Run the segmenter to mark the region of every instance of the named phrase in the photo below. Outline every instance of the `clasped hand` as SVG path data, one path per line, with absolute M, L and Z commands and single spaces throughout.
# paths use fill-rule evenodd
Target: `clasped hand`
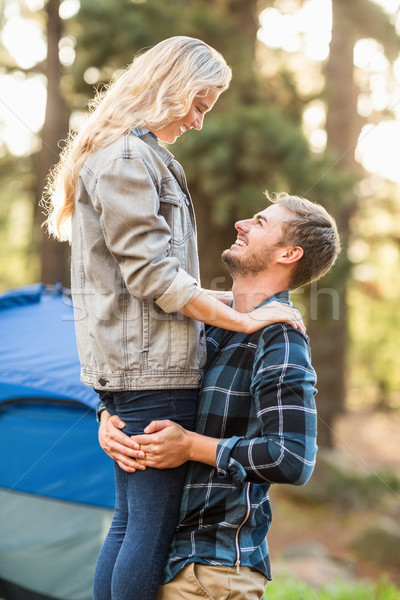
M 145 429 L 143 435 L 131 436 L 131 440 L 138 446 L 136 453 L 136 461 L 143 466 L 163 469 L 177 467 L 189 460 L 189 451 L 190 441 L 188 431 L 178 424 L 169 420 L 163 420 L 159 421 L 152 421 Z
M 145 429 L 145 433 L 137 436 L 128 436 L 122 430 L 126 424 L 116 415 L 111 416 L 103 410 L 99 430 L 99 443 L 103 450 L 125 471 L 133 473 L 137 470 L 143 470 L 147 467 L 162 468 L 171 468 L 179 466 L 188 460 L 189 444 L 188 432 L 178 424 L 168 420 L 156 421 L 151 422 Z

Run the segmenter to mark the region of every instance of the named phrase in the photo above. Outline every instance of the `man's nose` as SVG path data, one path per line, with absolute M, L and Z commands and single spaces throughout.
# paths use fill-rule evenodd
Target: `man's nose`
M 235 227 L 237 231 L 248 231 L 250 227 L 250 221 L 249 219 L 245 219 L 243 220 L 238 221 L 235 223 Z

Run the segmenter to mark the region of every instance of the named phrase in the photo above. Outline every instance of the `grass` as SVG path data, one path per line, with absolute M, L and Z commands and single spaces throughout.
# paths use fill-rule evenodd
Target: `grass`
M 317 590 L 300 581 L 280 580 L 275 580 L 269 583 L 264 596 L 265 600 L 400 600 L 400 590 L 392 583 L 384 581 L 374 584 L 366 582 L 348 583 L 341 582 L 324 586 Z

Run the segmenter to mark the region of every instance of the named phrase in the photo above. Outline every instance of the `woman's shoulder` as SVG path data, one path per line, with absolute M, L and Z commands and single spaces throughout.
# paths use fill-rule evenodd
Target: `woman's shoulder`
M 115 140 L 106 146 L 100 148 L 88 156 L 83 166 L 81 173 L 82 178 L 96 181 L 106 172 L 111 171 L 116 172 L 120 169 L 125 170 L 123 164 L 127 161 L 136 162 L 149 172 L 154 180 L 160 180 L 170 176 L 168 166 L 173 157 L 169 151 L 158 144 L 157 140 L 149 133 L 140 137 L 130 132 Z
M 148 146 L 143 140 L 132 133 L 127 133 L 108 144 L 99 148 L 89 155 L 85 162 L 85 168 L 94 173 L 101 171 L 106 167 L 118 160 L 131 159 L 137 158 L 147 160 L 152 156 L 152 152 Z

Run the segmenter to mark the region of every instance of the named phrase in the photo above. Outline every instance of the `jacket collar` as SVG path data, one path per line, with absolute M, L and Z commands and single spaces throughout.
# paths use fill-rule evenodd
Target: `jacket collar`
M 147 129 L 143 128 L 132 128 L 131 133 L 142 139 L 146 143 L 155 151 L 167 167 L 174 159 L 174 155 L 168 150 L 163 146 L 159 145 L 158 138 L 154 134 Z

